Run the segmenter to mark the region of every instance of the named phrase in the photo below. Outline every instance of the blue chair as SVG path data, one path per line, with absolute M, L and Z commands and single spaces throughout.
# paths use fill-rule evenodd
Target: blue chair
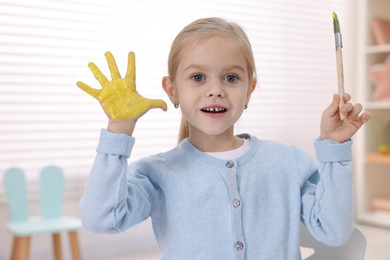
M 54 249 L 54 256 L 56 260 L 62 260 L 60 232 L 69 232 L 70 245 L 73 260 L 80 260 L 81 258 L 78 240 L 77 232 L 81 227 L 81 221 L 75 217 L 62 216 L 61 212 L 64 183 L 64 177 L 61 169 L 55 166 L 48 166 L 43 168 L 40 174 L 40 194 L 42 213 L 40 216 L 29 216 L 28 211 L 27 189 L 25 176 L 23 171 L 18 168 L 11 168 L 5 171 L 4 182 L 7 199 L 10 211 L 11 220 L 7 224 L 7 228 L 14 236 L 12 254 L 11 260 L 29 260 L 29 254 L 31 237 L 36 234 L 45 233 L 50 233 L 52 237 Z
M 348 241 L 344 245 L 337 247 L 333 247 L 325 245 L 313 238 L 307 229 L 301 223 L 301 247 L 311 249 L 315 252 L 309 254 L 307 258 L 305 257 L 302 259 L 309 260 L 364 260 L 366 250 L 367 242 L 363 232 L 356 226 L 351 236 Z

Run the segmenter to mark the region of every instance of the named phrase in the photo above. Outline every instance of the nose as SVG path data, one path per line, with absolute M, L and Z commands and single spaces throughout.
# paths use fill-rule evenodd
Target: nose
M 205 93 L 206 97 L 223 97 L 225 96 L 225 92 L 223 88 L 223 83 L 215 81 L 211 82 L 210 82 L 209 86 L 206 89 Z

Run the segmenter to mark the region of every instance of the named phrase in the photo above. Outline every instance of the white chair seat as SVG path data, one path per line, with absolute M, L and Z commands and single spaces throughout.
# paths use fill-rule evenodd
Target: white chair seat
M 72 217 L 62 216 L 58 218 L 48 219 L 42 218 L 42 216 L 30 216 L 27 221 L 11 222 L 7 223 L 7 228 L 14 234 L 18 236 L 29 236 L 41 233 L 56 233 L 66 231 L 77 230 L 82 227 L 80 220 Z

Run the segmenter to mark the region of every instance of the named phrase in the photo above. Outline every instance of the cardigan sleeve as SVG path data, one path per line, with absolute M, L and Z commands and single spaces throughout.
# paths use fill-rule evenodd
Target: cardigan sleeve
M 156 194 L 156 189 L 152 181 L 139 170 L 134 167 L 128 167 L 127 162 L 135 141 L 133 137 L 121 134 L 114 134 L 104 129 L 102 129 L 95 160 L 83 195 L 80 202 L 80 210 L 82 222 L 85 227 L 92 231 L 102 233 L 115 233 L 123 231 L 149 217 Z
M 308 176 L 303 184 L 301 188 L 301 219 L 309 231 L 317 240 L 331 246 L 339 246 L 345 243 L 352 233 L 354 226 L 354 205 L 352 185 L 352 154 L 351 150 L 352 142 L 351 140 L 341 143 L 330 141 L 322 141 L 317 139 L 314 143 L 319 164 L 315 168 L 313 165 L 309 166 L 308 159 L 302 154 L 301 162 L 298 167 L 301 174 Z

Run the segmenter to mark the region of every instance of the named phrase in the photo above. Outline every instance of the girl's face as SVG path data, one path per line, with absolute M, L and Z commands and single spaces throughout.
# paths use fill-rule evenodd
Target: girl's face
M 164 78 L 163 85 L 172 102 L 180 105 L 184 119 L 186 119 L 189 125 L 190 141 L 198 139 L 206 139 L 217 136 L 219 137 L 234 138 L 233 133 L 234 124 L 240 117 L 246 105 L 255 86 L 255 80 L 248 78 L 248 72 L 247 63 L 239 46 L 235 43 L 231 37 L 218 36 L 214 36 L 205 40 L 193 44 L 183 51 L 174 82 L 168 78 Z

